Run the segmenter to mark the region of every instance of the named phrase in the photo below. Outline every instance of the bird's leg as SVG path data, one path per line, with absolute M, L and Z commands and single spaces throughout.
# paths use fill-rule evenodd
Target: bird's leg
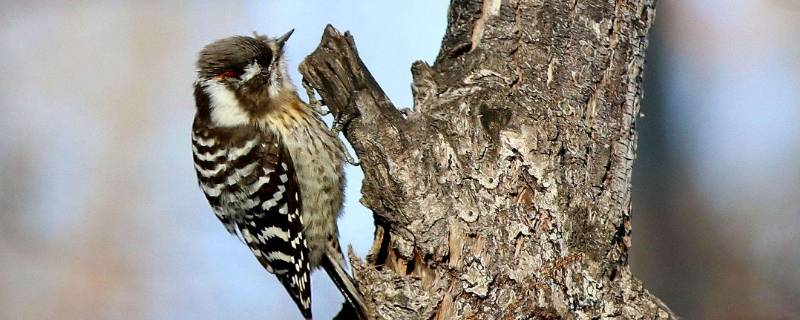
M 331 129 L 331 133 L 333 136 L 338 138 L 339 133 L 344 129 L 355 116 L 352 112 L 340 112 L 338 113 L 334 113 L 334 117 Z M 346 162 L 351 165 L 356 166 L 360 166 L 360 161 L 350 154 L 349 150 L 343 146 L 344 153 Z
M 318 99 L 316 97 L 314 93 L 315 91 L 307 81 L 303 80 L 302 84 L 307 94 L 309 107 L 313 109 L 319 116 L 324 116 L 332 113 L 328 107 L 324 108 L 322 102 Z M 333 114 L 334 118 L 329 134 L 338 140 L 338 135 L 354 116 L 349 113 L 343 120 L 341 114 Z M 357 160 L 350 153 L 344 145 L 342 145 L 347 163 L 354 166 L 359 166 L 361 162 Z
M 308 99 L 308 104 L 315 112 L 321 116 L 325 116 L 331 113 L 328 108 L 323 108 L 322 102 L 316 98 L 315 91 L 307 81 L 303 80 L 302 83 L 303 86 L 306 91 Z
M 345 125 L 355 117 L 349 113 L 344 116 L 343 120 L 341 116 L 334 115 L 334 118 L 332 126 L 330 130 L 330 134 L 334 137 L 338 139 L 338 135 L 342 130 Z M 343 145 L 342 147 L 345 157 L 345 161 L 349 164 L 355 166 L 360 166 L 360 161 L 350 154 L 349 150 Z

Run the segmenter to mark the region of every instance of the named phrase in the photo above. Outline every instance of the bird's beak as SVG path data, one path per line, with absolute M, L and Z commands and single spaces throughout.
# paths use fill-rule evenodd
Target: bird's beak
M 294 31 L 294 29 L 291 29 L 286 33 L 275 40 L 279 48 L 282 48 L 284 45 L 286 41 L 287 41 Z

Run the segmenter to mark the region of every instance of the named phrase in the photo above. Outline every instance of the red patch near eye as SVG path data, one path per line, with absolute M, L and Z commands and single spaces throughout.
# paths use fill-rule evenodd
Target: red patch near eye
M 227 70 L 217 75 L 220 77 L 226 78 L 235 77 L 237 76 L 237 73 L 233 70 Z

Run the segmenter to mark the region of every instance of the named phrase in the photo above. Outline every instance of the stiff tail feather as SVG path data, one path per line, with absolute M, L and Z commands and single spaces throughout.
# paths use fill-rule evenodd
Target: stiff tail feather
M 322 262 L 323 267 L 352 308 L 355 314 L 357 319 L 366 320 L 368 319 L 368 313 L 363 298 L 356 288 L 352 280 L 343 267 L 341 263 L 341 258 L 338 258 L 341 254 L 337 252 L 333 248 L 329 248 Z

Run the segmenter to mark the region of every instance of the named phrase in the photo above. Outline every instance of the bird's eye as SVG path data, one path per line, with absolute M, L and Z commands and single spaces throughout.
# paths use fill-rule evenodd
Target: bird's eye
M 218 74 L 218 77 L 225 78 L 231 78 L 236 77 L 238 76 L 238 72 L 234 71 L 236 70 L 228 69 Z

